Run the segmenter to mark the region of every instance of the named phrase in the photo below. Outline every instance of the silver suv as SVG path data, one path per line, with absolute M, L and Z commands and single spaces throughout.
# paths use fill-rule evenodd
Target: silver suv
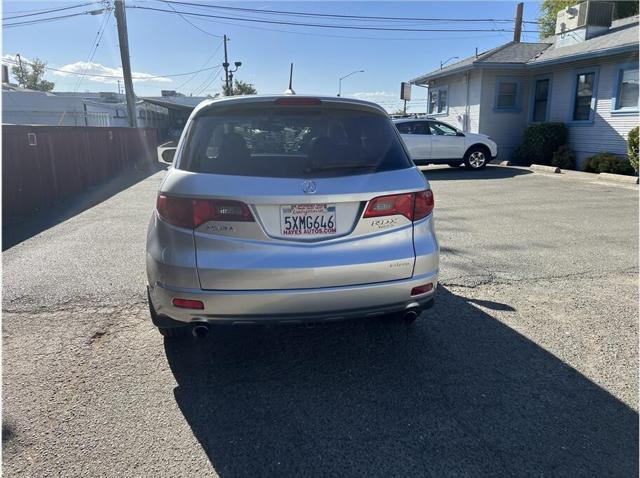
M 398 133 L 385 111 L 373 103 L 349 99 L 290 96 L 245 96 L 203 102 L 192 113 L 178 145 L 174 161 L 159 189 L 156 208 L 149 224 L 146 255 L 150 312 L 154 323 L 165 337 L 183 333 L 189 325 L 196 336 L 204 336 L 212 323 L 242 324 L 246 323 L 319 321 L 393 314 L 412 322 L 435 299 L 440 251 L 433 224 L 434 197 L 426 179 L 411 162 Z

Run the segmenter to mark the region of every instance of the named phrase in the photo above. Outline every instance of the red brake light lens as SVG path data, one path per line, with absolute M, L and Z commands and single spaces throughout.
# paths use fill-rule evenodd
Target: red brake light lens
M 413 221 L 421 219 L 425 217 L 432 212 L 434 205 L 433 194 L 431 190 L 427 190 L 416 193 L 410 193 L 376 197 L 370 201 L 363 217 L 368 218 L 395 215 L 403 215 L 408 219 Z
M 299 97 L 292 96 L 290 97 L 285 97 L 279 98 L 274 101 L 274 104 L 282 106 L 319 106 L 323 103 L 319 98 Z
M 247 222 L 253 222 L 254 218 L 248 206 L 242 202 L 230 200 L 218 200 L 196 199 L 180 198 L 159 194 L 157 201 L 157 211 L 162 218 L 171 224 L 179 227 L 192 228 L 196 228 L 205 222 L 214 221 Z
M 161 217 L 171 224 L 180 227 L 191 228 L 193 227 L 192 200 L 185 198 L 169 197 L 162 194 L 158 196 L 156 209 Z
M 433 194 L 431 190 L 427 190 L 415 193 L 415 199 L 414 214 L 413 221 L 418 220 L 424 218 L 432 212 L 434 208 L 434 198 Z

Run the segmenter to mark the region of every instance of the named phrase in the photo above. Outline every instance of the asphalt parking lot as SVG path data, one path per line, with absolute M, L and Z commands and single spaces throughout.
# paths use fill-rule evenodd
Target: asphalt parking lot
M 3 253 L 3 471 L 6 476 L 474 476 L 638 476 L 638 187 L 490 166 L 478 174 L 451 168 L 426 169 L 436 197 L 435 218 L 442 249 L 440 293 L 436 304 L 411 329 L 383 320 L 351 322 L 324 326 L 218 330 L 209 340 L 166 344 L 149 322 L 145 299 L 144 246 L 147 222 L 163 172 L 113 182 L 71 207 L 15 228 L 10 235 L 17 244 Z

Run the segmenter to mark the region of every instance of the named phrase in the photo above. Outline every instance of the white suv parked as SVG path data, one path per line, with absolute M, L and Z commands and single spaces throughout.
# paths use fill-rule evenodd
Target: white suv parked
M 449 125 L 432 119 L 403 119 L 393 120 L 399 131 L 413 161 L 416 165 L 439 164 L 448 164 L 452 166 L 459 166 L 464 163 L 471 169 L 481 169 L 491 160 L 497 157 L 497 144 L 490 138 L 484 134 L 464 133 Z

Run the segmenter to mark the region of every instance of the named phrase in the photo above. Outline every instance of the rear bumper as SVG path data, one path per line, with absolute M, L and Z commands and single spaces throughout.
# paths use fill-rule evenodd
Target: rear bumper
M 156 325 L 167 327 L 194 322 L 227 323 L 234 324 L 272 322 L 288 323 L 339 320 L 360 317 L 371 317 L 403 311 L 412 308 L 425 308 L 432 304 L 435 297 L 437 285 L 437 273 L 412 277 L 411 279 L 364 285 L 309 289 L 230 291 L 214 291 L 172 288 L 158 284 L 148 287 L 152 304 L 158 316 Z M 177 308 L 172 305 L 172 299 L 176 297 L 202 301 L 204 305 L 204 310 L 194 310 Z M 435 286 L 431 292 L 411 297 L 411 288 L 430 283 Z

